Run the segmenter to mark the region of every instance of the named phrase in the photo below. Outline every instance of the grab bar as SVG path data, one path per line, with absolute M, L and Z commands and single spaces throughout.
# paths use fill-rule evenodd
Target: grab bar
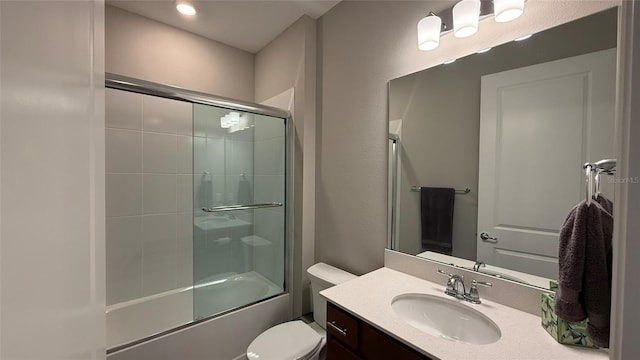
M 220 212 L 240 210 L 254 209 L 263 208 L 277 207 L 281 207 L 284 205 L 281 203 L 274 202 L 270 203 L 265 203 L 245 205 L 237 205 L 219 206 L 210 208 L 202 207 L 202 211 L 211 213 L 216 212 Z

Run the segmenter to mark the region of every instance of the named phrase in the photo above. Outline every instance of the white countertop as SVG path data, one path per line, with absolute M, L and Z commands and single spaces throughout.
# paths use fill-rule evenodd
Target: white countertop
M 455 342 L 427 334 L 404 322 L 394 311 L 391 306 L 392 299 L 398 295 L 406 293 L 421 293 L 441 296 L 448 299 L 454 299 L 443 294 L 445 286 L 445 278 L 442 285 L 424 280 L 387 268 L 382 268 L 323 291 L 319 293 L 330 301 L 428 356 L 446 360 L 485 359 L 489 360 L 562 359 L 609 359 L 607 350 L 589 349 L 559 344 L 542 328 L 540 317 L 487 300 L 477 305 L 462 301 L 466 305 L 483 313 L 497 324 L 502 334 L 500 340 L 491 344 L 477 345 Z M 479 294 L 482 300 L 482 288 Z

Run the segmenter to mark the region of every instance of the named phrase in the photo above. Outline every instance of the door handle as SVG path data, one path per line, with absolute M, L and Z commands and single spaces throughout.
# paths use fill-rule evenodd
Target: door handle
M 480 235 L 481 240 L 485 242 L 495 243 L 499 242 L 498 241 L 497 237 L 493 237 L 488 234 L 489 233 L 483 232 Z

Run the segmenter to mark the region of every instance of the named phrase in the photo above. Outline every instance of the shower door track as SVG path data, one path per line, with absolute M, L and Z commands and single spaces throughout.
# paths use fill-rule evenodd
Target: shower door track
M 106 87 L 166 98 L 219 107 L 234 110 L 239 110 L 250 113 L 280 118 L 289 120 L 291 116 L 290 112 L 280 109 L 268 106 L 256 104 L 239 100 L 227 98 L 167 85 L 162 85 L 155 83 L 110 73 L 106 73 L 105 83 Z

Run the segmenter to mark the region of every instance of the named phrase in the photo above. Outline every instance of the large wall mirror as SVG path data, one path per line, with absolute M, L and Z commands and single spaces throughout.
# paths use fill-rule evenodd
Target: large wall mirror
M 585 197 L 585 174 L 582 164 L 614 157 L 614 112 L 616 81 L 617 9 L 613 8 L 491 49 L 390 81 L 389 88 L 389 160 L 390 248 L 397 251 L 476 270 L 507 279 L 547 288 L 558 272 L 557 256 L 559 231 L 569 211 Z M 612 177 L 600 178 L 601 196 L 614 200 Z

